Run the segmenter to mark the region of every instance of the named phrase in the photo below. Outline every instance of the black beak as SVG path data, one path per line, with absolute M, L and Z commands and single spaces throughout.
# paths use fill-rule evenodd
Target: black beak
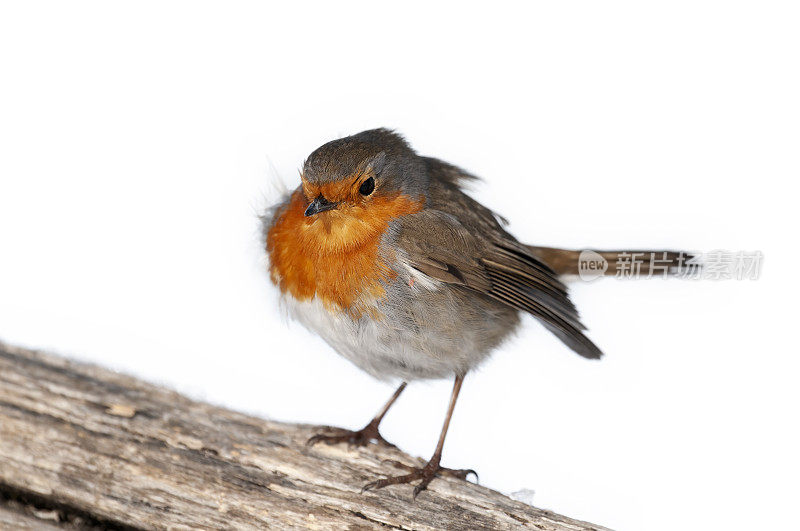
M 303 214 L 307 217 L 312 216 L 321 212 L 333 209 L 337 207 L 338 203 L 334 202 L 330 202 L 321 195 L 319 195 L 312 201 Z

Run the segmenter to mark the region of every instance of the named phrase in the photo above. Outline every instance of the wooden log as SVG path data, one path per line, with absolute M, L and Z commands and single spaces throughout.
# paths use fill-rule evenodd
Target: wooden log
M 18 507 L 16 503 L 15 504 L 6 506 L 0 505 L 0 529 L 5 529 L 21 531 L 34 530 L 50 531 L 60 529 L 54 522 L 61 516 L 57 511 L 37 511 L 33 508 L 29 509 L 21 504 Z
M 0 344 L 0 526 L 44 528 L 57 525 L 105 528 L 177 529 L 334 528 L 461 529 L 530 527 L 541 530 L 598 530 L 603 528 L 529 506 L 481 486 L 449 478 L 437 479 L 413 502 L 409 486 L 395 486 L 362 494 L 360 488 L 375 477 L 399 473 L 395 467 L 382 461 L 391 458 L 414 466 L 423 462 L 397 450 L 373 445 L 363 448 L 321 444 L 309 448 L 304 442 L 321 427 L 273 422 L 192 400 L 179 394 L 112 371 L 50 355 Z

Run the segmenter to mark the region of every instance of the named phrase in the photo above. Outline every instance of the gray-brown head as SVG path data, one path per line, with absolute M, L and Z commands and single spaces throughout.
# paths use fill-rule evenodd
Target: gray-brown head
M 310 203 L 306 211 L 306 216 L 312 216 L 321 212 L 354 206 L 367 207 L 372 198 L 402 195 L 418 198 L 426 189 L 428 180 L 423 162 L 403 138 L 395 132 L 383 128 L 366 131 L 329 142 L 316 149 L 305 161 L 302 173 L 303 189 Z

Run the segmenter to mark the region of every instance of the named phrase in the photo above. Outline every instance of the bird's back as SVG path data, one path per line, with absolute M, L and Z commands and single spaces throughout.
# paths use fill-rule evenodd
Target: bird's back
M 530 247 L 522 244 L 504 229 L 495 214 L 466 194 L 461 187 L 464 182 L 476 178 L 456 167 L 433 158 L 424 158 L 430 181 L 424 208 L 421 212 L 396 220 L 392 223 L 396 246 L 404 250 L 411 267 L 449 288 L 468 293 L 467 301 L 491 300 L 498 310 L 509 308 L 530 313 L 572 349 L 586 358 L 600 358 L 601 352 L 582 332 L 585 328 L 580 322 L 577 310 L 569 299 L 566 287 L 558 278 L 555 272 L 533 254 Z

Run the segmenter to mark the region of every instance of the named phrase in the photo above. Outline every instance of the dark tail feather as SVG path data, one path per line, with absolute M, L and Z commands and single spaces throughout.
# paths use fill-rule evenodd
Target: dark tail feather
M 645 250 L 604 251 L 590 250 L 570 250 L 546 247 L 528 246 L 532 254 L 547 265 L 559 275 L 582 275 L 581 267 L 586 272 L 591 263 L 595 263 L 593 271 L 601 271 L 596 264 L 608 264 L 602 275 L 607 276 L 636 277 L 661 276 L 669 275 L 688 276 L 698 271 L 700 264 L 696 255 L 685 251 Z M 599 276 L 598 272 L 592 276 Z

